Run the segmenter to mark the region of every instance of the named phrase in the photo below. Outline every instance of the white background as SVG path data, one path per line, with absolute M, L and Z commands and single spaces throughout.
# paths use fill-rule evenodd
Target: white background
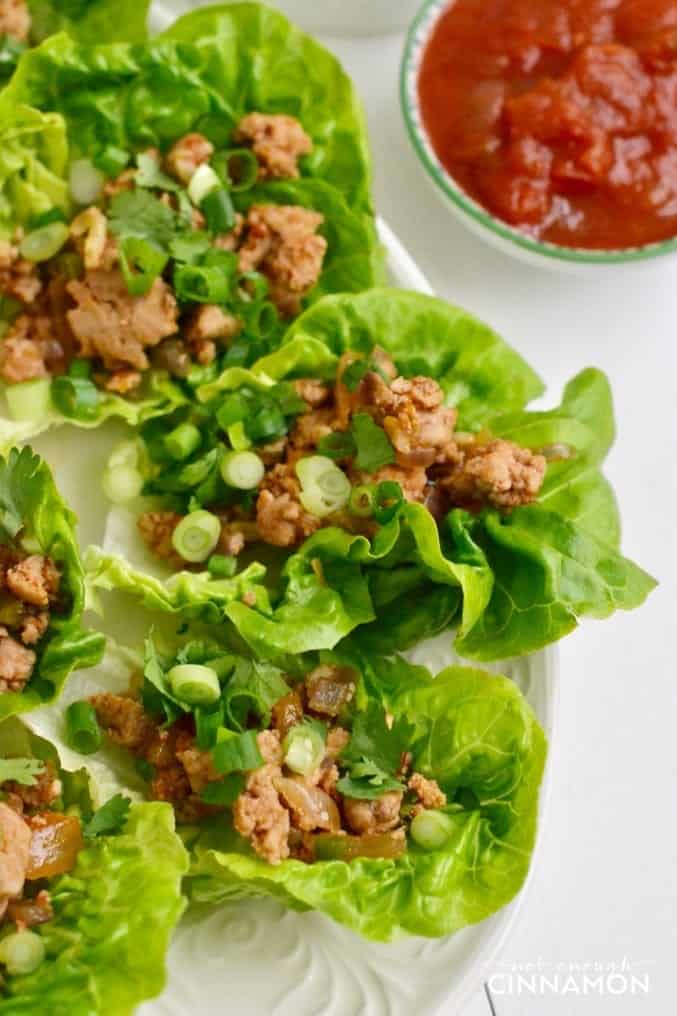
M 587 622 L 561 645 L 562 668 L 559 725 L 552 751 L 552 793 L 539 861 L 527 903 L 496 971 L 503 974 L 511 964 L 629 962 L 637 973 L 650 976 L 650 994 L 631 997 L 494 995 L 497 1016 L 662 1015 L 677 1011 L 677 678 L 674 647 L 677 630 L 677 257 L 637 268 L 620 277 L 573 278 L 533 269 L 492 250 L 458 224 L 428 183 L 405 134 L 397 96 L 402 37 L 383 39 L 326 40 L 354 77 L 366 104 L 376 165 L 376 207 L 408 247 L 438 294 L 481 315 L 524 354 L 547 382 L 553 403 L 566 380 L 584 366 L 597 365 L 609 373 L 615 392 L 619 436 L 606 470 L 617 490 L 624 518 L 624 550 L 662 583 L 643 609 L 602 622 Z M 488 1016 L 489 1005 L 480 992 L 463 1016 Z

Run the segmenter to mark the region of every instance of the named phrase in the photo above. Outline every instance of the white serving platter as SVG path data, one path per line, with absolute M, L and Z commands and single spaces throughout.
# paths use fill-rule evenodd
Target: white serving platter
M 485 977 L 507 938 L 528 891 L 528 883 L 516 900 L 496 915 L 478 925 L 439 940 L 407 939 L 389 946 L 367 942 L 318 913 L 294 913 L 269 900 L 245 900 L 215 908 L 191 909 L 180 925 L 170 952 L 168 985 L 162 997 L 140 1007 L 139 1016 L 211 1016 L 236 1011 L 245 1016 L 427 1016 L 443 1005 L 455 1015 Z M 33 442 L 51 464 L 61 489 L 80 517 L 80 545 L 103 542 L 105 517 L 99 492 L 102 471 L 113 444 L 125 433 L 123 425 L 111 423 L 93 432 L 60 429 Z M 492 668 L 513 678 L 526 695 L 552 743 L 557 694 L 557 653 L 554 648 Z M 431 293 L 431 287 L 405 248 L 385 223 L 379 220 L 379 231 L 393 285 Z M 449 633 L 418 646 L 409 656 L 436 672 L 455 661 Z M 106 627 L 120 634 L 139 629 L 140 614 L 129 600 L 122 616 L 107 619 Z M 544 820 L 549 773 L 547 768 L 541 801 L 541 834 Z M 538 847 L 533 862 L 538 863 Z

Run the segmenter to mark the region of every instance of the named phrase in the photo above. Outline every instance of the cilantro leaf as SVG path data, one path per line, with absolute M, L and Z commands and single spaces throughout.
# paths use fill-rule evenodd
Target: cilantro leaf
M 371 699 L 366 710 L 357 714 L 353 724 L 350 740 L 340 756 L 340 762 L 348 771 L 337 784 L 340 791 L 350 797 L 368 799 L 376 799 L 391 790 L 403 790 L 405 786 L 395 777 L 401 767 L 403 755 L 411 749 L 415 729 L 405 716 L 397 717 L 389 728 L 383 707 Z
M 352 458 L 356 455 L 356 446 L 354 438 L 350 432 L 337 431 L 321 438 L 318 444 L 317 450 L 319 454 L 324 455 L 334 460 L 338 460 Z
M 125 237 L 140 237 L 165 250 L 173 239 L 177 231 L 177 218 L 175 212 L 146 190 L 139 189 L 131 191 L 124 191 L 114 196 L 110 204 L 109 227 L 114 234 Z
M 159 189 L 168 192 L 175 192 L 179 190 L 179 184 L 173 179 L 163 172 L 157 160 L 150 155 L 142 153 L 137 156 L 137 171 L 135 177 L 136 186 L 148 189 Z
M 187 231 L 176 236 L 169 244 L 169 251 L 174 260 L 183 264 L 196 265 L 211 246 L 208 234 L 202 231 Z
M 31 786 L 35 785 L 38 776 L 44 769 L 44 762 L 38 759 L 30 758 L 7 758 L 5 759 L 0 759 L 0 785 L 6 781 L 13 781 L 25 786 Z
M 83 827 L 83 834 L 85 838 L 91 839 L 100 835 L 117 833 L 122 829 L 127 819 L 131 803 L 129 798 L 121 794 L 116 794 L 94 813 L 90 820 Z
M 396 459 L 395 452 L 390 440 L 384 430 L 376 424 L 370 415 L 366 413 L 358 413 L 353 418 L 351 424 L 351 431 L 357 451 L 355 466 L 359 469 L 369 473 L 375 472 L 383 466 L 395 463 Z
M 13 539 L 23 527 L 26 521 L 22 507 L 34 484 L 42 485 L 44 481 L 44 469 L 41 470 L 41 460 L 28 448 L 23 448 L 20 452 L 16 449 L 12 449 L 7 458 L 0 458 L 0 538 Z

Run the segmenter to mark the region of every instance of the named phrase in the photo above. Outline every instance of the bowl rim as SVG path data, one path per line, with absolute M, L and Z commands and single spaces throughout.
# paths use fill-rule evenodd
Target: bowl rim
M 677 237 L 637 247 L 603 250 L 570 247 L 534 239 L 493 215 L 468 194 L 442 164 L 435 152 L 423 122 L 417 88 L 421 63 L 427 44 L 438 20 L 457 0 L 425 0 L 407 32 L 400 70 L 400 102 L 408 136 L 426 171 L 433 181 L 462 213 L 502 239 L 533 254 L 550 259 L 580 264 L 600 264 L 604 265 L 643 261 L 677 252 Z

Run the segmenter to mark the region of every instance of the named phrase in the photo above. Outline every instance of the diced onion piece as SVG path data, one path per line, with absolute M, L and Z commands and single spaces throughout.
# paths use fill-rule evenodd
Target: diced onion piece
M 189 198 L 194 205 L 199 206 L 204 199 L 209 193 L 217 188 L 221 188 L 222 184 L 220 178 L 209 165 L 205 163 L 199 166 L 193 174 L 188 184 L 187 190 Z
M 275 788 L 284 799 L 294 813 L 295 823 L 300 829 L 310 832 L 314 829 L 322 829 L 332 832 L 338 832 L 341 827 L 340 814 L 336 804 L 331 797 L 319 788 L 308 784 L 303 780 L 299 778 L 278 777 L 275 781 Z
M 7 386 L 5 390 L 7 404 L 10 417 L 16 421 L 38 421 L 44 419 L 52 409 L 51 390 L 51 380 L 46 377 Z
M 30 974 L 41 965 L 45 957 L 45 948 L 42 937 L 28 930 L 14 932 L 0 941 L 0 962 L 5 965 L 7 973 L 11 976 L 18 976 Z
M 82 159 L 74 161 L 71 165 L 69 173 L 69 185 L 71 194 L 75 202 L 81 205 L 90 205 L 98 200 L 103 190 L 105 179 L 104 174 L 97 169 L 89 159 Z
M 211 705 L 218 701 L 221 692 L 219 680 L 216 671 L 209 667 L 195 664 L 185 664 L 173 667 L 167 675 L 172 691 L 177 698 L 190 705 L 201 706 Z
M 199 563 L 207 560 L 217 546 L 221 532 L 221 524 L 218 517 L 205 510 L 197 510 L 184 517 L 175 529 L 172 536 L 172 544 L 179 555 L 185 560 L 192 563 Z
M 454 823 L 452 818 L 443 812 L 434 810 L 423 810 L 411 821 L 410 834 L 415 843 L 424 849 L 430 851 L 438 850 L 444 847 L 449 840 L 454 830 Z
M 72 869 L 83 844 L 80 821 L 76 816 L 47 811 L 42 817 L 41 825 L 33 827 L 29 850 L 29 857 L 26 878 L 32 880 L 47 878 L 66 873 Z
M 257 487 L 263 479 L 265 472 L 264 463 L 256 453 L 251 451 L 240 451 L 227 454 L 221 462 L 221 472 L 224 482 L 231 487 L 243 490 L 251 490 Z
M 69 232 L 68 226 L 62 222 L 53 222 L 27 234 L 20 243 L 19 250 L 22 257 L 29 261 L 37 263 L 46 261 L 55 256 L 68 240 Z
M 325 741 L 320 732 L 307 724 L 302 724 L 292 728 L 287 734 L 283 742 L 284 760 L 287 767 L 296 773 L 307 776 L 316 770 L 324 758 L 325 750 Z
M 345 507 L 349 501 L 352 488 L 347 477 L 332 460 L 324 456 L 312 456 L 298 460 L 296 466 L 296 472 L 303 488 L 299 498 L 303 506 L 309 513 L 322 518 Z

